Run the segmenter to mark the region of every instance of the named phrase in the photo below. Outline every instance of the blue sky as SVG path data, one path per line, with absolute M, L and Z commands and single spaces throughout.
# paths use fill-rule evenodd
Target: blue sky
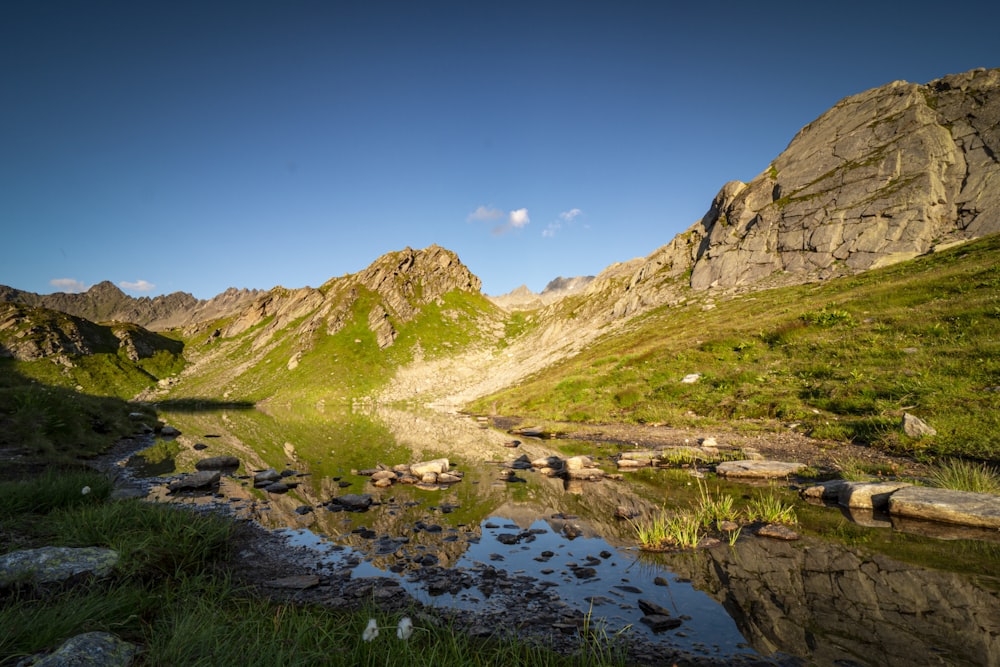
M 79 290 L 108 279 L 135 296 L 184 291 L 206 299 L 230 287 L 310 287 L 363 268 L 384 252 L 436 243 L 457 252 L 492 295 L 525 285 L 538 292 L 555 276 L 595 274 L 611 263 L 646 255 L 700 218 L 725 181 L 753 179 L 783 150 L 797 131 L 844 97 L 900 78 L 919 83 L 977 67 L 1000 67 L 1000 3 L 968 2 L 712 3 L 610 2 L 342 2 L 7 0 L 0 4 L 0 223 L 3 231 L 0 283 L 38 293 Z

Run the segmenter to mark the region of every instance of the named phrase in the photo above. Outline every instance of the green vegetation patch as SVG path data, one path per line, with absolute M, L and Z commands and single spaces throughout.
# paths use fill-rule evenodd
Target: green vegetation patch
M 993 236 L 904 263 L 821 284 L 801 285 L 726 298 L 715 309 L 703 310 L 695 299 L 682 307 L 663 307 L 639 317 L 627 331 L 614 333 L 515 388 L 478 400 L 468 407 L 481 413 L 493 408 L 503 414 L 562 421 L 655 423 L 681 427 L 706 427 L 723 424 L 749 429 L 795 427 L 818 439 L 856 442 L 926 459 L 957 455 L 984 460 L 1000 460 L 1000 236 Z M 918 415 L 936 429 L 937 435 L 911 441 L 899 429 L 903 412 Z M 691 374 L 699 374 L 695 382 L 682 382 Z

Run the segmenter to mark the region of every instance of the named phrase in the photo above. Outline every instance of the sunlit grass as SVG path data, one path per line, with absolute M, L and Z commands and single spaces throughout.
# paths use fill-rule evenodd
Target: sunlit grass
M 958 459 L 952 459 L 938 464 L 929 472 L 929 480 L 932 486 L 941 488 L 982 493 L 1000 494 L 1000 473 L 994 468 L 985 464 L 976 464 Z
M 598 423 L 618 421 L 701 428 L 718 425 L 784 429 L 793 422 L 797 431 L 819 438 L 869 444 L 896 453 L 926 458 L 958 455 L 990 460 L 1000 459 L 1000 392 L 988 390 L 1000 382 L 1000 237 L 996 235 L 949 250 L 848 278 L 720 298 L 715 309 L 702 309 L 702 294 L 689 292 L 685 305 L 660 308 L 638 318 L 627 331 L 618 330 L 518 387 L 480 399 L 471 408 L 545 419 Z M 900 422 L 904 410 L 918 415 L 938 430 L 936 435 L 913 441 L 901 433 Z M 682 377 L 700 372 L 697 383 L 681 383 Z
M 757 493 L 749 501 L 745 510 L 745 515 L 749 521 L 758 521 L 770 523 L 797 524 L 797 519 L 793 504 L 787 503 L 782 499 L 775 489 L 771 488 L 765 493 Z

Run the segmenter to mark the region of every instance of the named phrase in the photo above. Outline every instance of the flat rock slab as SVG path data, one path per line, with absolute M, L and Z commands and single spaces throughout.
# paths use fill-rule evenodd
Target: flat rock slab
M 795 462 L 787 462 L 763 460 L 741 460 L 737 461 L 729 461 L 718 464 L 715 471 L 720 475 L 727 477 L 755 478 L 762 479 L 786 477 L 797 473 L 806 468 L 806 464 Z
M 111 573 L 120 558 L 118 552 L 107 548 L 91 547 L 76 548 L 64 547 L 43 547 L 35 549 L 23 550 L 6 554 L 0 557 L 0 586 L 7 586 L 19 582 L 27 582 L 45 584 L 64 582 L 74 577 L 89 574 L 98 577 L 104 577 Z
M 217 470 L 206 470 L 189 474 L 171 482 L 168 485 L 168 490 L 173 492 L 177 491 L 202 489 L 211 487 L 219 483 L 221 476 L 221 472 Z
M 799 535 L 793 530 L 787 526 L 780 524 L 767 524 L 758 529 L 756 534 L 759 536 L 784 541 L 794 541 L 800 539 Z
M 238 457 L 227 455 L 221 455 L 200 460 L 195 464 L 195 468 L 200 471 L 209 470 L 224 470 L 232 468 L 238 468 L 240 464 Z
M 286 589 L 303 590 L 317 586 L 321 583 L 318 575 L 294 575 L 269 581 L 265 585 L 269 587 Z
M 912 485 L 902 482 L 874 481 L 876 482 L 847 482 L 840 490 L 838 500 L 839 504 L 846 507 L 858 509 L 864 509 L 887 510 L 890 495 L 901 489 Z
M 96 631 L 78 635 L 69 639 L 52 653 L 46 655 L 30 656 L 17 664 L 27 667 L 80 667 L 100 665 L 102 667 L 126 667 L 132 664 L 138 649 L 135 645 L 125 641 L 110 633 Z
M 889 497 L 889 511 L 891 515 L 976 527 L 1000 529 L 1000 496 L 984 493 L 978 493 L 926 487 L 911 486 L 897 491 Z

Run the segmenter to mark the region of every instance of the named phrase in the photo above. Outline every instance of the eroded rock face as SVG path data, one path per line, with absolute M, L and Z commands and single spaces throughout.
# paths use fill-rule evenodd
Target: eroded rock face
M 803 129 L 768 169 L 749 183 L 730 182 L 721 189 L 704 218 L 685 234 L 686 243 L 674 243 L 673 254 L 680 258 L 694 250 L 691 286 L 696 289 L 751 283 L 780 271 L 824 276 L 856 272 L 915 257 L 944 241 L 968 239 L 1000 231 L 1000 70 L 976 70 L 921 85 L 899 81 L 847 98 Z

